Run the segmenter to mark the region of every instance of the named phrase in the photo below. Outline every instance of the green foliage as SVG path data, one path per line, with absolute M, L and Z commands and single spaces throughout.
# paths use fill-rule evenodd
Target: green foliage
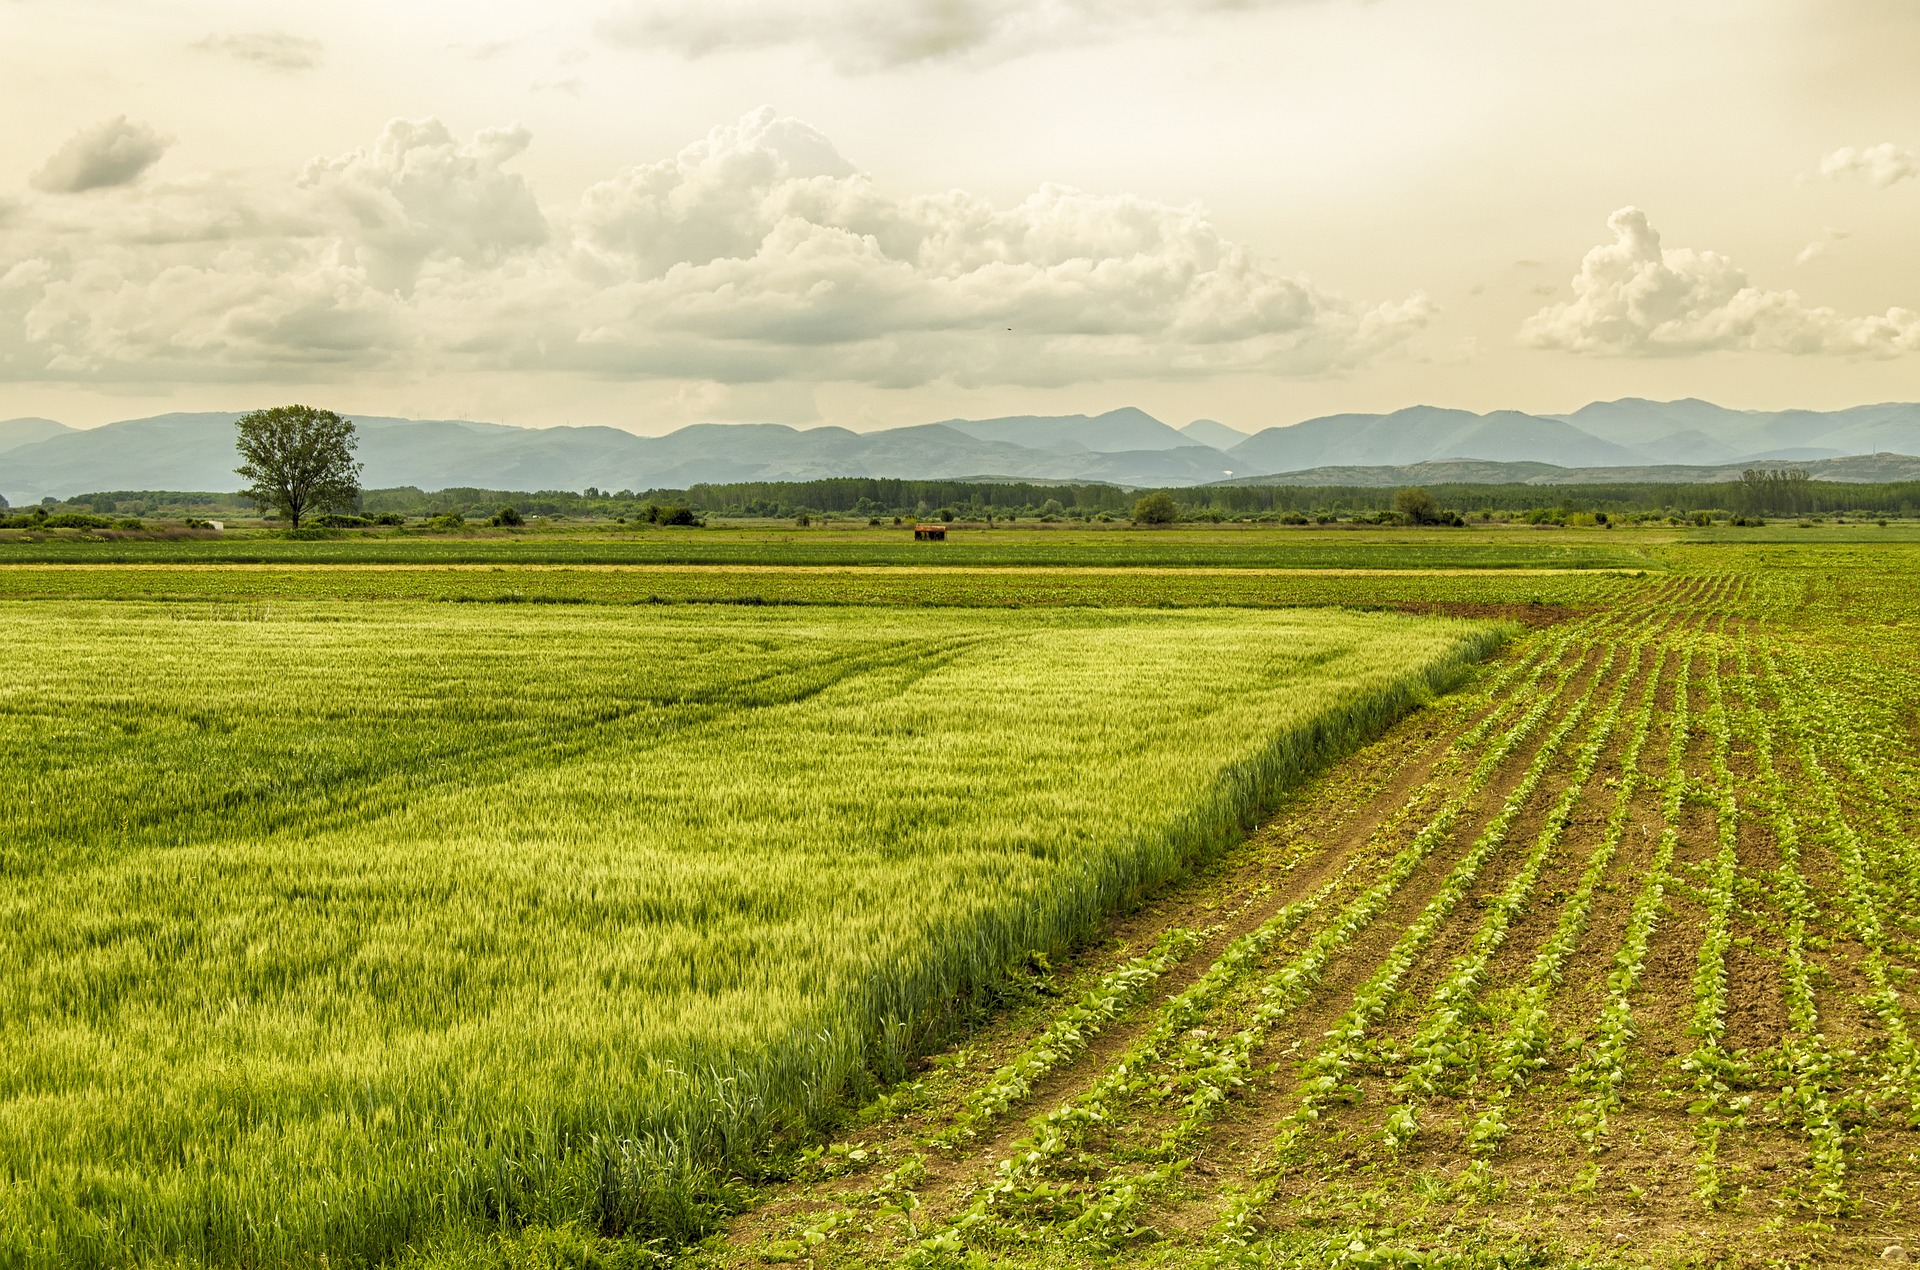
M 454 530 L 463 528 L 466 523 L 464 515 L 458 511 L 449 511 L 436 514 L 428 518 L 426 522 L 427 527 L 431 529 Z
M 297 530 L 303 518 L 315 512 L 352 506 L 358 494 L 361 465 L 352 458 L 357 442 L 355 425 L 332 412 L 301 405 L 292 405 L 251 412 L 237 420 L 237 448 L 244 461 L 235 471 L 248 482 L 244 494 L 260 507 L 275 509 Z
M 1412 524 L 1432 524 L 1443 520 L 1439 502 L 1425 488 L 1409 487 L 1397 491 L 1394 496 L 1394 510 Z
M 488 521 L 489 525 L 496 527 L 519 527 L 525 525 L 525 518 L 515 507 L 509 504 L 500 508 Z
M 1179 510 L 1171 495 L 1164 492 L 1158 492 L 1140 498 L 1133 506 L 1132 519 L 1137 524 L 1159 525 L 1170 524 L 1178 520 Z

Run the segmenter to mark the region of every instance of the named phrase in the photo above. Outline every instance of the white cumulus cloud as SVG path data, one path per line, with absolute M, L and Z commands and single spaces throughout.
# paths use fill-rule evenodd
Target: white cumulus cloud
M 1634 356 L 1678 355 L 1727 350 L 1891 356 L 1920 351 L 1920 312 L 1896 307 L 1879 316 L 1847 317 L 1830 308 L 1807 305 L 1794 291 L 1757 288 L 1731 259 L 1717 252 L 1665 247 L 1643 211 L 1626 206 L 1608 218 L 1614 241 L 1591 248 L 1572 282 L 1574 299 L 1543 308 L 1522 325 L 1520 339 L 1536 347 L 1583 353 Z
M 393 120 L 371 145 L 311 161 L 296 180 L 242 187 L 210 179 L 178 182 L 87 204 L 85 216 L 29 203 L 0 227 L 0 259 L 19 262 L 0 278 L 0 373 L 15 378 L 82 376 L 129 379 L 268 378 L 292 368 L 390 368 L 420 374 L 509 369 L 605 376 L 874 383 L 1063 384 L 1094 378 L 1249 372 L 1316 374 L 1361 365 L 1410 339 L 1433 312 L 1420 294 L 1377 305 L 1355 305 L 1222 236 L 1201 208 L 1048 185 L 1007 207 L 959 190 L 904 198 L 882 193 L 813 127 L 763 108 L 666 158 L 619 172 L 589 187 L 571 208 L 542 208 L 510 165 L 530 141 L 522 128 L 487 130 L 461 141 L 436 120 Z
M 956 58 L 999 60 L 1046 49 L 1101 42 L 1133 30 L 1168 27 L 1210 14 L 1276 7 L 1291 0 L 629 0 L 603 23 L 605 33 L 617 43 L 644 48 L 662 47 L 697 56 L 734 49 L 786 46 L 808 47 L 846 70 L 867 71 Z
M 521 126 L 481 130 L 470 142 L 459 142 L 439 120 L 391 120 L 372 146 L 308 163 L 299 183 L 314 210 L 342 222 L 337 252 L 365 268 L 373 284 L 385 290 L 408 291 L 430 257 L 477 266 L 496 265 L 515 252 L 536 246 L 547 239 L 547 223 L 526 179 L 503 168 L 531 144 L 531 134 Z
M 1885 188 L 1920 176 L 1920 155 L 1887 142 L 1867 147 L 1843 146 L 1822 157 L 1818 175 L 1829 180 L 1863 176 L 1877 186 Z
M 160 159 L 171 141 L 146 124 L 131 122 L 123 115 L 81 130 L 60 147 L 31 178 L 38 189 L 56 193 L 74 193 L 131 184 Z

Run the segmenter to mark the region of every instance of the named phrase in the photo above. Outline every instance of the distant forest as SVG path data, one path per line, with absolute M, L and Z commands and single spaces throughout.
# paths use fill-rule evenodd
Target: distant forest
M 869 478 L 837 478 L 799 482 L 745 482 L 640 491 L 517 491 L 458 488 L 429 492 L 410 487 L 366 490 L 358 510 L 367 517 L 390 513 L 413 517 L 451 512 L 486 517 L 509 505 L 527 516 L 650 520 L 663 509 L 685 507 L 702 516 L 790 519 L 795 517 L 872 518 L 949 516 L 956 519 L 1124 518 L 1147 491 L 1104 484 L 933 481 Z M 1644 517 L 1833 515 L 1920 516 L 1920 482 L 1868 484 L 1811 480 L 1802 471 L 1750 471 L 1740 481 L 1696 484 L 1640 483 L 1574 485 L 1440 484 L 1426 486 L 1444 509 L 1467 516 L 1489 513 L 1549 520 L 1577 514 Z M 1168 488 L 1183 517 L 1194 519 L 1260 519 L 1374 516 L 1392 509 L 1398 486 L 1235 485 Z M 46 506 L 106 515 L 247 515 L 253 508 L 236 494 L 106 490 Z

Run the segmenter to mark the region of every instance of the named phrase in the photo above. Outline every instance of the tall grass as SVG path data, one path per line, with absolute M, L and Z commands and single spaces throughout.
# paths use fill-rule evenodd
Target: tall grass
M 1 665 L 0 920 L 0 1265 L 374 1263 L 464 1229 L 551 1224 L 675 1240 L 698 1233 L 719 1172 L 892 1074 L 955 997 L 990 985 L 1019 957 L 1075 941 L 1121 902 L 1238 835 L 1285 786 L 1450 683 L 1499 639 L 1485 626 L 1336 613 L 1048 613 L 275 606 L 271 621 L 178 623 L 162 607 L 50 603 L 0 608 Z

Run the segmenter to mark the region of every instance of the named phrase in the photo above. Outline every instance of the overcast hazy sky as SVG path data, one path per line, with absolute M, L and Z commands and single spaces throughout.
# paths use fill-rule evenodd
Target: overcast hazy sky
M 709 418 L 880 426 L 962 414 L 1095 411 L 1136 403 L 1175 423 L 1208 415 L 1248 430 L 1329 412 L 1416 404 L 1565 411 L 1596 397 L 1697 395 L 1748 408 L 1920 398 L 1920 7 L 1910 0 L 545 0 L 341 0 L 326 6 L 259 1 L 0 0 L 0 417 L 38 413 L 82 425 L 168 409 L 233 409 L 297 398 L 352 411 L 664 429 Z

